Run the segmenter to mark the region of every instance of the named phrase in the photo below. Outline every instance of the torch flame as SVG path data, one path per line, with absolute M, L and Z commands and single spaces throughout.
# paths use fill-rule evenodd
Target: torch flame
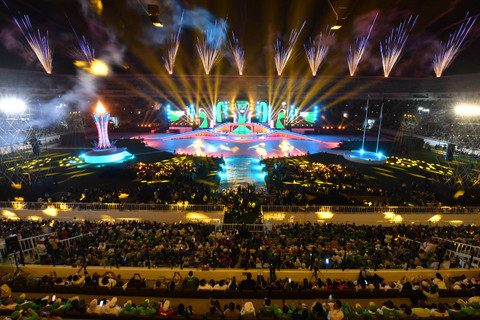
M 102 103 L 99 101 L 98 100 L 97 106 L 95 112 L 98 114 L 102 114 L 106 113 L 106 110 Z

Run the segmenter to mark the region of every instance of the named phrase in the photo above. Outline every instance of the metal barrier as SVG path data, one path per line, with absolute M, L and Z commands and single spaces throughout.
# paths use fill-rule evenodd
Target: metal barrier
M 420 213 L 441 214 L 480 214 L 480 207 L 454 207 L 444 206 L 440 207 L 430 206 L 420 207 L 398 206 L 292 206 L 270 205 L 265 205 L 260 207 L 262 213 L 278 212 L 293 213 L 310 213 L 319 212 L 342 213 L 381 213 L 390 212 L 398 214 L 416 214 Z
M 48 241 L 51 235 L 54 235 L 57 239 L 57 233 L 56 232 L 52 233 L 49 233 L 36 236 L 19 240 L 21 251 L 24 257 L 25 265 L 32 261 L 34 257 L 37 257 L 37 253 L 36 248 L 38 244 L 39 240 L 43 240 Z M 57 240 L 60 245 L 67 249 L 71 247 L 72 245 L 76 245 L 80 240 L 82 238 L 86 236 L 90 236 L 91 232 L 79 235 L 64 239 Z M 12 264 L 14 263 L 15 259 L 13 254 L 9 254 L 8 257 Z
M 14 202 L 0 201 L 0 208 L 5 209 L 28 210 L 43 210 L 49 208 L 53 208 L 59 210 L 75 210 L 82 211 L 86 210 L 93 211 L 106 211 L 110 210 L 131 211 L 137 210 L 181 212 L 186 211 L 199 211 L 210 212 L 217 211 L 224 212 L 224 205 L 208 205 L 186 204 L 146 204 L 124 203 L 77 203 L 55 202 L 50 203 L 46 202 Z
M 28 254 L 33 253 L 39 241 L 40 240 L 44 240 L 48 239 L 51 235 L 57 236 L 56 232 L 52 233 L 49 233 L 40 235 L 19 240 L 20 247 L 23 254 Z
M 222 231 L 225 231 L 238 230 L 242 228 L 246 228 L 249 232 L 265 232 L 265 225 L 263 224 L 222 224 Z

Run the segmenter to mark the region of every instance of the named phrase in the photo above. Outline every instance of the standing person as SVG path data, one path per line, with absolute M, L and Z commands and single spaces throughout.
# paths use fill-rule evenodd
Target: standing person
M 56 235 L 51 235 L 49 241 L 49 245 L 51 249 L 51 252 L 50 252 L 52 259 L 53 265 L 55 265 L 57 261 L 59 252 L 59 243 L 55 236 Z
M 193 275 L 193 271 L 189 271 L 188 276 L 185 277 L 183 281 L 183 289 L 191 289 L 195 290 L 198 288 L 199 284 L 199 279 L 195 276 Z
M 40 261 L 40 264 L 46 264 L 47 253 L 47 249 L 44 243 L 44 240 L 40 239 L 35 249 Z

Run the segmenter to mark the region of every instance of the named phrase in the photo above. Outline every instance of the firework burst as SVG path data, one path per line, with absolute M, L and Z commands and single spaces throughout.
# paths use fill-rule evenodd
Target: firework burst
M 14 18 L 14 21 L 21 31 L 25 38 L 28 44 L 31 48 L 37 57 L 39 61 L 47 73 L 50 74 L 52 71 L 52 62 L 53 50 L 49 43 L 48 36 L 48 30 L 46 31 L 46 35 L 42 36 L 38 28 L 36 33 L 31 24 L 29 16 L 25 15 L 19 19 Z
M 402 53 L 405 44 L 408 38 L 409 34 L 416 23 L 418 16 L 418 14 L 413 20 L 413 16 L 411 16 L 405 20 L 392 30 L 391 34 L 387 36 L 384 43 L 380 42 L 380 48 L 382 59 L 382 63 L 385 77 L 388 77 L 391 71 L 395 65 L 398 61 Z
M 350 76 L 354 76 L 355 73 L 359 63 L 363 55 L 371 33 L 374 25 L 376 21 L 378 14 L 379 13 L 377 13 L 372 23 L 369 27 L 369 30 L 367 36 L 366 36 L 361 39 L 357 38 L 355 42 L 355 48 L 352 49 L 352 46 L 350 46 L 350 50 L 348 55 L 347 57 L 348 67 L 350 72 Z
M 240 47 L 238 38 L 234 38 L 236 37 L 232 31 L 233 42 L 234 43 L 230 42 L 230 47 L 232 51 L 234 57 L 235 63 L 238 69 L 239 75 L 243 75 L 243 73 L 245 66 L 244 50 Z
M 304 47 L 307 59 L 312 72 L 312 75 L 315 76 L 321 64 L 325 59 L 328 52 L 330 39 L 333 37 L 334 34 L 327 25 L 326 33 L 324 38 L 323 33 L 319 33 L 319 39 L 318 43 L 311 39 L 310 38 L 309 46 L 304 45 Z
M 183 19 L 184 13 L 183 11 L 182 14 L 179 29 L 177 33 L 178 34 L 172 34 L 170 40 L 168 47 L 168 56 L 166 57 L 162 57 L 163 61 L 164 61 L 164 65 L 167 71 L 170 75 L 173 74 L 173 71 L 175 63 L 176 57 L 179 47 L 180 42 L 179 41 Z
M 300 29 L 295 28 L 291 31 L 289 39 L 286 48 L 284 48 L 280 40 L 278 38 L 274 47 L 275 52 L 274 56 L 274 60 L 278 75 L 281 75 L 287 63 L 292 56 L 295 44 L 306 22 L 304 21 Z
M 94 49 L 89 43 L 86 39 L 84 35 L 80 38 L 77 35 L 78 44 L 78 48 L 75 48 L 73 53 L 76 59 L 80 61 L 84 61 L 88 63 L 91 66 L 95 60 L 95 53 Z
M 460 27 L 460 28 L 453 33 L 449 35 L 449 39 L 442 47 L 439 53 L 434 56 L 433 64 L 433 68 L 435 73 L 437 77 L 441 77 L 444 70 L 449 67 L 462 48 L 462 45 L 468 34 L 475 23 L 477 18 L 469 17 Z
M 219 62 L 222 58 L 221 53 L 221 47 L 223 38 L 217 35 L 215 31 L 217 28 L 217 22 L 215 22 L 215 26 L 211 29 L 207 29 L 204 33 L 202 39 L 197 38 L 197 42 L 196 47 L 203 65 L 206 74 L 208 75 L 215 64 Z M 225 31 L 225 24 L 222 24 L 221 29 Z

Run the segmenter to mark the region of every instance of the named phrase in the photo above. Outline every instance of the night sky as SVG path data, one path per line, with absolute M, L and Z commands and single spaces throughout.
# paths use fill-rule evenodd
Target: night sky
M 25 46 L 25 41 L 11 17 L 27 13 L 31 18 L 32 24 L 43 32 L 48 29 L 54 48 L 53 73 L 76 73 L 71 52 L 76 44 L 76 38 L 68 21 L 67 16 L 79 35 L 85 35 L 94 47 L 97 57 L 109 60 L 116 73 L 132 74 L 141 73 L 151 73 L 166 74 L 161 56 L 166 54 L 167 49 L 165 40 L 178 30 L 180 13 L 185 9 L 185 16 L 175 72 L 179 74 L 202 74 L 203 70 L 195 48 L 197 36 L 218 19 L 227 19 L 224 48 L 228 49 L 228 40 L 233 30 L 244 48 L 247 62 L 245 75 L 274 75 L 273 46 L 277 36 L 285 41 L 292 28 L 306 21 L 306 25 L 297 42 L 295 56 L 285 68 L 285 75 L 306 75 L 310 74 L 303 47 L 310 37 L 314 38 L 329 25 L 335 24 L 335 16 L 327 0 L 168 0 L 101 0 L 104 9 L 95 11 L 95 0 L 4 0 L 8 6 L 0 4 L 0 68 L 42 71 L 41 67 L 30 49 Z M 444 0 L 350 0 L 349 13 L 341 29 L 337 31 L 326 61 L 320 68 L 319 75 L 348 75 L 346 58 L 349 47 L 357 36 L 364 36 L 376 12 L 379 16 L 358 71 L 358 75 L 382 75 L 379 45 L 391 29 L 411 14 L 419 15 L 418 21 L 406 44 L 404 55 L 392 72 L 392 76 L 413 77 L 434 77 L 431 65 L 435 51 L 459 25 L 469 11 L 472 16 L 480 14 L 480 1 Z M 465 48 L 444 74 L 449 75 L 480 72 L 480 21 L 478 21 L 464 46 Z M 164 29 L 152 26 L 139 1 L 145 6 L 149 3 L 157 3 L 161 9 L 160 20 L 165 24 Z M 220 74 L 237 74 L 227 52 L 225 57 L 213 72 Z M 114 53 L 117 57 L 109 59 Z

